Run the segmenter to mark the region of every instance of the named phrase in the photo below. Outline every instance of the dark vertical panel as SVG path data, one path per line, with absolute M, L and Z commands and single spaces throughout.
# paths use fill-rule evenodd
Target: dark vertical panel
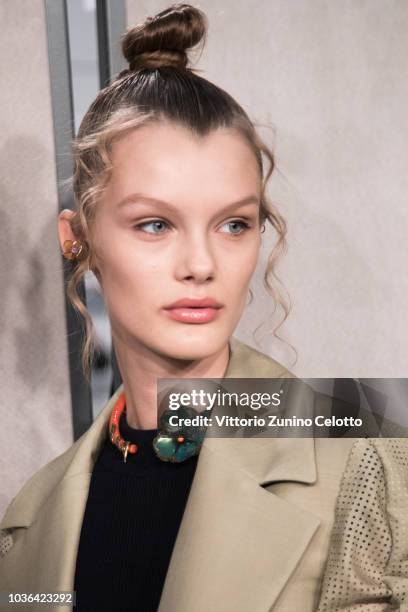
M 57 179 L 58 183 L 58 209 L 73 208 L 74 201 L 72 191 L 63 187 L 61 183 L 71 177 L 73 168 L 71 149 L 71 143 L 74 133 L 73 106 L 66 4 L 65 0 L 45 0 L 52 108 L 53 116 Z M 85 379 L 81 365 L 81 344 L 84 331 L 82 322 L 70 304 L 66 297 L 66 315 L 73 425 L 74 435 L 75 440 L 86 431 L 92 422 L 92 407 L 90 386 Z M 70 263 L 61 256 L 64 263 L 64 287 L 68 280 Z M 85 292 L 83 282 L 79 288 L 81 299 L 85 302 Z
M 121 54 L 120 41 L 122 35 L 126 29 L 127 25 L 125 0 L 97 0 L 98 54 L 99 52 L 99 65 L 100 83 L 101 87 L 107 85 L 111 78 L 124 68 L 125 64 Z
M 111 79 L 126 66 L 121 54 L 120 39 L 127 27 L 126 5 L 125 0 L 97 0 L 98 54 L 99 52 L 99 63 L 100 85 L 103 87 L 108 84 Z M 111 360 L 113 377 L 112 378 L 111 392 L 113 393 L 122 381 L 113 347 Z

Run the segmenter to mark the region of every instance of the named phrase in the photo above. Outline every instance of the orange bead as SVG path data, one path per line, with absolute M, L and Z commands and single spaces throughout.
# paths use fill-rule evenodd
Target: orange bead
M 179 443 L 183 443 L 185 440 L 186 439 L 182 436 L 180 436 L 177 438 L 177 442 Z

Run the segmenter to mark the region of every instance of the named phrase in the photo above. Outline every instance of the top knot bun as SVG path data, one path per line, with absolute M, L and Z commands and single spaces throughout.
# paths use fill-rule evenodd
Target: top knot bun
M 176 4 L 152 17 L 147 18 L 144 23 L 135 26 L 129 29 L 123 37 L 122 50 L 131 71 L 135 71 L 146 68 L 154 69 L 165 66 L 180 68 L 187 68 L 188 62 L 188 56 L 187 51 L 205 38 L 207 28 L 206 17 L 199 9 L 187 4 Z

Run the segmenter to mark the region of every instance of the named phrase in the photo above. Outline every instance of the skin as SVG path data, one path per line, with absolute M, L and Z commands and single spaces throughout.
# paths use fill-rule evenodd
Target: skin
M 250 281 L 257 263 L 261 240 L 259 217 L 261 179 L 255 156 L 241 135 L 234 130 L 218 129 L 203 137 L 197 137 L 183 127 L 162 121 L 139 128 L 116 140 L 112 150 L 113 168 L 112 177 L 98 205 L 91 238 L 95 253 L 95 272 L 101 286 L 112 327 L 112 337 L 125 389 L 128 424 L 133 427 L 150 429 L 157 428 L 156 387 L 157 377 L 223 377 L 229 361 L 229 341 L 246 305 Z M 174 321 L 164 307 L 186 297 L 191 298 L 213 298 L 222 305 L 215 320 L 198 324 Z M 59 235 L 61 247 L 66 239 L 75 240 L 70 223 L 73 212 L 66 209 L 59 214 Z

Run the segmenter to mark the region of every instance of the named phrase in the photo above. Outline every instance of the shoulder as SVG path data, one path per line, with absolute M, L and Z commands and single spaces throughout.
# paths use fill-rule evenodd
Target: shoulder
M 104 408 L 87 431 L 63 453 L 45 465 L 30 478 L 10 503 L 0 524 L 0 530 L 8 529 L 16 527 L 27 527 L 32 523 L 45 501 L 56 487 L 65 479 L 78 474 L 91 472 L 101 446 L 107 434 L 107 428 L 111 409 L 123 387 L 121 385 L 109 400 Z
M 19 523 L 12 526 L 24 526 L 28 520 L 28 507 L 30 511 L 38 510 L 42 500 L 46 497 L 48 493 L 63 477 L 80 443 L 81 438 L 73 444 L 63 453 L 43 466 L 30 477 L 10 503 L 0 524 L 0 529 L 11 526 L 9 522 Z M 11 521 L 11 516 L 13 516 L 18 515 L 18 519 L 15 518 Z M 23 510 L 25 506 L 27 510 Z
M 63 478 L 80 441 L 79 440 L 63 453 L 45 465 L 32 475 L 11 501 L 6 510 L 0 525 L 0 558 L 4 558 L 14 544 L 14 530 L 18 528 L 27 528 L 32 524 L 36 516 L 40 511 L 45 501 L 54 489 Z
M 347 468 L 348 471 L 358 470 L 365 471 L 367 462 L 374 463 L 378 466 L 378 472 L 377 477 L 380 476 L 383 481 L 395 478 L 401 479 L 405 482 L 407 496 L 408 494 L 408 438 L 366 438 L 356 440 L 351 451 Z
M 271 357 L 255 349 L 233 337 L 230 341 L 230 360 L 226 375 L 226 377 L 237 378 L 294 378 L 295 376 L 283 365 Z

